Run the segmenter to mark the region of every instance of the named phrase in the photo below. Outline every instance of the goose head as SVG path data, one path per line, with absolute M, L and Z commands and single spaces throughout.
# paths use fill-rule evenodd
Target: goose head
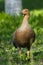
M 30 13 L 28 9 L 23 9 L 22 11 L 23 15 L 29 18 L 30 17 Z

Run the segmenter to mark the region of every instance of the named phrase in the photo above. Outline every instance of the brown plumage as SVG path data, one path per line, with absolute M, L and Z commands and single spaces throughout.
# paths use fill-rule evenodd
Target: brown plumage
M 35 33 L 34 32 L 28 23 L 28 20 L 30 16 L 30 14 L 28 10 L 29 9 L 26 9 L 22 10 L 23 15 L 24 13 L 24 18 L 22 23 L 20 27 L 16 30 L 15 31 L 13 37 L 13 43 L 16 48 L 19 47 L 19 48 L 24 47 L 26 47 L 29 51 L 30 49 L 30 48 L 35 39 Z

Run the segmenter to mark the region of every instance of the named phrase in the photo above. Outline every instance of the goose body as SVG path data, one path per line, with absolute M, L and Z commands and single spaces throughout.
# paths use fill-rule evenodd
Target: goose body
M 28 19 L 29 17 L 28 18 L 29 14 L 28 16 L 26 15 L 25 15 L 22 23 L 20 27 L 14 32 L 13 39 L 13 43 L 16 48 L 19 47 L 19 48 L 24 47 L 25 47 L 29 50 L 30 50 L 31 44 L 34 42 L 35 38 L 35 33 L 34 32 L 28 23 Z

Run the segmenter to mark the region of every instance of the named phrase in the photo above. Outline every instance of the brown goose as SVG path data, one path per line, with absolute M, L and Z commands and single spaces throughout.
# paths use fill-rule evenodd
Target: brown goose
M 29 9 L 26 9 L 22 10 L 23 15 L 24 13 L 24 18 L 22 23 L 20 27 L 14 32 L 13 41 L 14 46 L 17 48 L 26 47 L 29 51 L 30 49 L 30 48 L 35 39 L 35 33 L 34 32 L 28 23 L 28 20 L 30 16 L 30 14 L 28 10 Z

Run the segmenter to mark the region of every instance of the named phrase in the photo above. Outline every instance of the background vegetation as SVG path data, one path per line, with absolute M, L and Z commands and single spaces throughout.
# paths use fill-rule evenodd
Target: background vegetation
M 22 0 L 23 6 L 23 8 L 27 8 L 31 10 L 38 9 L 43 9 L 43 0 Z
M 31 0 L 33 1 L 29 0 L 22 0 L 23 9 L 24 8 L 28 8 L 30 10 L 38 9 L 36 10 L 40 9 L 38 10 L 43 9 L 43 0 Z M 5 1 L 6 0 L 0 0 L 0 11 L 4 11 Z
M 0 12 L 3 11 L 4 11 L 4 5 L 5 7 L 4 2 L 6 0 L 0 0 Z
M 33 61 L 31 62 L 28 61 L 28 59 L 26 59 L 28 57 L 26 56 L 27 49 L 23 49 L 23 48 L 21 48 L 21 51 L 22 52 L 21 55 L 19 56 L 18 52 L 17 52 L 17 49 L 13 46 L 13 44 L 11 40 L 12 40 L 13 32 L 21 25 L 23 18 L 22 14 L 19 18 L 18 16 L 15 17 L 15 16 L 11 16 L 3 12 L 2 12 L 2 9 L 5 9 L 2 6 L 0 6 L 1 9 L 0 10 L 1 11 L 0 13 L 0 65 L 32 65 L 33 64 L 33 65 L 43 65 L 43 6 L 42 6 L 43 4 L 42 3 L 40 4 L 40 0 L 39 1 L 37 0 L 36 1 L 32 1 L 32 2 L 30 1 L 28 3 L 29 3 L 29 7 L 28 7 L 28 5 L 24 5 L 24 7 L 23 8 L 27 7 L 26 8 L 30 8 L 31 11 L 30 11 L 30 18 L 29 21 L 28 21 L 31 26 L 34 30 L 36 35 L 36 39 L 35 39 L 35 42 L 33 43 L 32 48 L 31 50 L 33 55 Z M 41 6 L 38 7 L 38 4 L 37 7 L 35 7 L 36 5 L 34 4 L 34 2 L 36 3 L 36 2 L 39 3 Z M 2 2 L 2 0 L 0 0 L 0 2 Z M 24 4 L 26 3 L 26 0 Z M 32 6 L 34 4 L 34 7 Z M 41 2 L 43 1 L 41 0 Z M 2 5 L 1 3 L 0 5 Z M 32 5 L 30 6 L 30 4 Z M 36 10 L 37 8 L 38 10 Z M 31 58 L 32 58 L 32 55 Z M 32 3 L 33 2 L 33 4 Z M 33 9 L 34 8 L 34 10 Z M 23 1 L 24 1 L 24 0 Z M 31 2 L 31 3 L 30 2 Z M 33 7 L 33 8 L 32 8 Z M 39 9 L 38 9 L 39 8 Z M 21 56 L 21 57 L 20 57 Z

